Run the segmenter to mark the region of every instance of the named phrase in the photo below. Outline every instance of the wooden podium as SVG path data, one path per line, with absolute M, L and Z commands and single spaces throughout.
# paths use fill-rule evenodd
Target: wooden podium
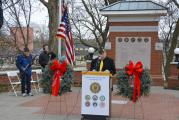
M 104 72 L 92 71 L 88 71 L 86 72 L 82 72 L 82 98 L 81 109 L 81 113 L 82 117 L 81 120 L 106 120 L 110 118 L 111 109 L 111 98 L 110 77 L 111 75 L 108 71 Z

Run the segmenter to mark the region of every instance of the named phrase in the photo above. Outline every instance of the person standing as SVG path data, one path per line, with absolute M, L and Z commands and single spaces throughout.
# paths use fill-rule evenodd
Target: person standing
M 92 60 L 90 70 L 93 71 L 93 70 L 98 71 L 104 71 L 108 70 L 112 75 L 115 75 L 116 74 L 116 70 L 115 65 L 113 59 L 112 60 L 109 56 L 108 58 L 106 51 L 103 49 L 101 49 L 97 52 L 99 52 L 99 57 L 95 59 Z
M 92 60 L 90 68 L 91 71 L 108 71 L 114 76 L 116 74 L 116 70 L 114 62 L 112 58 L 108 57 L 106 52 L 105 50 L 101 48 L 98 52 L 99 52 L 99 56 L 95 59 Z M 102 116 L 92 115 L 92 119 L 97 120 L 107 120 L 106 116 Z M 110 86 L 109 93 L 110 98 L 109 100 L 109 104 L 111 104 L 111 93 L 113 90 L 112 79 L 108 79 L 110 80 L 109 83 L 110 81 L 109 88 Z
M 25 46 L 23 53 L 18 55 L 18 57 L 17 55 L 16 65 L 20 72 L 21 84 L 21 89 L 22 95 L 23 97 L 28 96 L 33 96 L 33 94 L 31 92 L 31 83 L 32 67 L 31 69 L 32 61 L 32 55 L 30 53 L 29 49 L 26 47 Z
M 39 59 L 39 63 L 44 70 L 45 67 L 48 63 L 50 58 L 49 53 L 49 49 L 47 44 L 44 44 L 43 47 L 43 52 L 40 54 Z

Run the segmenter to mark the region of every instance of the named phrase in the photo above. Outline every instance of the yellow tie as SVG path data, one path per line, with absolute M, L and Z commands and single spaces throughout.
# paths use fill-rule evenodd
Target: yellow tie
M 103 65 L 103 60 L 101 60 L 100 65 L 100 70 L 98 71 L 102 71 Z

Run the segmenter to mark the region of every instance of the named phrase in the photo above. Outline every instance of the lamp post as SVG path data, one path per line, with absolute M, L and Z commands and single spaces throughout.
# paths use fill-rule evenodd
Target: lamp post
M 93 47 L 89 47 L 88 51 L 89 55 L 89 60 L 92 60 L 93 59 L 93 55 L 95 50 Z
M 174 52 L 175 56 L 175 62 L 179 62 L 179 48 L 175 48 Z
M 174 52 L 175 56 L 175 62 L 177 62 L 177 69 L 179 69 L 179 48 L 175 48 Z M 179 75 L 178 78 L 179 80 Z

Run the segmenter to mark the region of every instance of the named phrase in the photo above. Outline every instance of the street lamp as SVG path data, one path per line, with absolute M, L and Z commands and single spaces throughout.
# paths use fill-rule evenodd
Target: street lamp
M 179 69 L 179 48 L 175 48 L 174 52 L 175 56 L 175 62 L 177 62 L 177 69 Z M 179 75 L 178 78 L 179 80 Z
M 179 62 L 179 48 L 175 48 L 174 52 L 175 56 L 175 62 Z
M 93 59 L 93 55 L 95 50 L 93 47 L 89 47 L 88 51 L 89 55 L 89 60 L 92 60 Z

